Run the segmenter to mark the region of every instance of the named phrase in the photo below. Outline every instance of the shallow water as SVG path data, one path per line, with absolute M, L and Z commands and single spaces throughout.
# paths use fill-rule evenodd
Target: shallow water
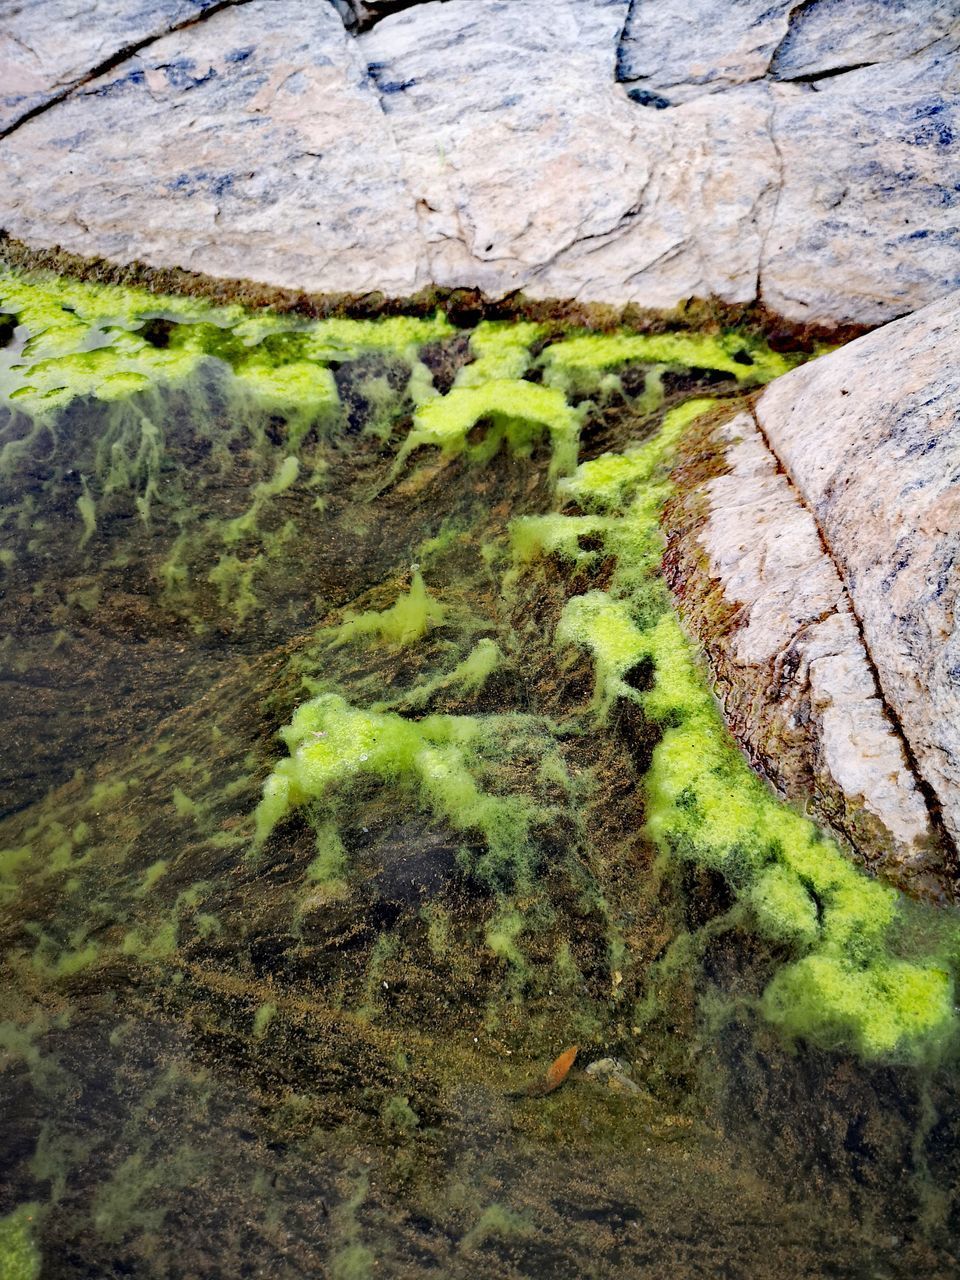
M 815 937 L 785 936 L 755 888 L 803 847 L 836 877 L 845 857 L 755 783 L 719 732 L 704 676 L 679 632 L 658 569 L 657 507 L 669 489 L 669 442 L 697 413 L 720 412 L 798 358 L 772 354 L 755 334 L 677 335 L 602 347 L 552 326 L 487 326 L 461 333 L 438 318 L 387 325 L 246 317 L 240 310 L 12 275 L 2 281 L 9 342 L 0 352 L 3 618 L 1 699 L 7 732 L 0 795 L 3 990 L 0 1014 L 0 1273 L 16 1277 L 453 1276 L 948 1276 L 956 1273 L 956 1129 L 952 922 L 856 884 L 854 917 L 829 904 Z M 685 728 L 701 734 L 721 795 L 757 825 L 723 851 L 698 760 L 676 814 L 663 826 L 664 745 Z M 812 955 L 864 990 L 863 1008 L 840 1014 L 796 978 Z M 917 976 L 917 999 L 906 1011 L 875 975 Z M 551 1061 L 576 1044 L 578 1059 L 559 1088 L 544 1087 Z

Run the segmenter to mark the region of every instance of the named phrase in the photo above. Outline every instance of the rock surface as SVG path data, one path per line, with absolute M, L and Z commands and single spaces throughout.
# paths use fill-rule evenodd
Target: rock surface
M 27 113 L 34 111 L 76 86 L 96 67 L 143 42 L 167 33 L 170 29 L 195 20 L 214 9 L 223 7 L 223 0 L 116 0 L 27 0 L 0 0 L 0 134 L 14 127 Z
M 960 297 L 958 293 L 779 379 L 757 402 L 757 420 L 769 444 L 813 514 L 842 574 L 886 701 L 898 719 L 924 779 L 939 802 L 946 827 L 956 841 L 960 836 L 960 624 L 957 617 L 960 543 Z
M 917 888 L 935 888 L 940 860 L 935 831 L 903 740 L 885 709 L 846 589 L 824 546 L 813 516 L 766 446 L 751 414 L 740 413 L 730 420 L 695 433 L 685 442 L 678 496 L 668 510 L 668 572 L 688 624 L 703 643 L 716 676 L 727 719 L 759 768 L 800 804 L 812 799 L 819 818 L 834 828 L 889 877 Z
M 20 86 L 7 104 L 12 118 L 50 101 L 0 143 L 0 226 L 33 245 L 253 279 L 293 288 L 408 293 L 429 284 L 665 308 L 695 296 L 764 303 L 792 319 L 826 324 L 883 322 L 941 296 L 960 283 L 960 240 L 956 216 L 959 23 L 953 5 L 820 1 L 803 5 L 632 3 L 625 0 L 439 0 L 400 8 L 395 4 L 335 5 L 301 0 L 238 0 L 234 4 L 130 3 L 107 24 L 83 21 L 71 0 L 49 0 L 43 7 L 10 5 L 0 79 Z M 348 37 L 341 18 L 347 7 L 374 27 Z M 139 50 L 89 81 L 113 44 L 113 57 L 134 44 Z M 153 40 L 160 21 L 190 24 Z
M 3 216 L 6 226 L 37 243 L 57 243 L 77 251 L 204 270 L 214 275 L 253 276 L 269 284 L 348 289 L 357 285 L 402 294 L 417 287 L 416 220 L 376 95 L 356 46 L 333 7 L 310 0 L 283 0 L 283 22 L 275 0 L 222 8 L 207 20 L 158 41 L 9 136 L 2 146 L 2 165 L 20 211 Z

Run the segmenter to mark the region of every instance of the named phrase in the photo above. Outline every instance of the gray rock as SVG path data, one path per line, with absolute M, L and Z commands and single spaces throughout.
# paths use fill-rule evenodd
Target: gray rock
M 951 0 L 766 0 L 696 0 L 683 6 L 647 0 L 633 0 L 623 31 L 618 58 L 618 78 L 631 85 L 637 102 L 661 108 L 759 79 L 817 81 L 855 68 L 893 62 L 910 56 L 957 30 L 959 14 Z
M 331 0 L 340 14 L 348 30 L 354 31 L 366 29 L 385 17 L 418 3 L 423 3 L 427 0 Z
M 90 75 L 93 70 L 126 49 L 166 33 L 175 26 L 197 19 L 212 8 L 223 6 L 221 0 L 33 0 L 0 0 L 0 133 L 12 127 L 29 112 L 43 106 Z
M 677 496 L 668 515 L 670 577 L 680 594 L 684 619 L 703 644 L 712 665 L 727 720 L 757 766 L 797 803 L 813 805 L 819 819 L 850 841 L 859 854 L 891 878 L 916 889 L 937 890 L 941 859 L 933 826 L 905 744 L 886 710 L 846 589 L 822 541 L 813 516 L 763 440 L 750 413 L 740 413 L 728 421 L 700 429 L 684 442 Z
M 585 1074 L 599 1084 L 615 1092 L 631 1096 L 639 1096 L 644 1092 L 630 1076 L 628 1065 L 618 1059 L 609 1057 L 595 1061 L 586 1067 Z
M 773 55 L 789 31 L 789 14 L 795 0 L 703 0 L 685 5 L 635 2 L 630 9 L 620 45 L 617 70 L 619 80 L 635 85 L 635 99 L 643 105 L 662 107 L 681 104 L 705 93 L 711 93 L 764 77 L 768 73 Z
M 960 134 L 960 71 L 956 37 L 900 62 L 867 68 L 823 81 L 817 92 L 806 86 L 773 86 L 773 137 L 780 163 L 777 207 L 760 259 L 761 297 L 771 310 L 793 317 L 840 321 L 854 314 L 865 323 L 881 323 L 960 285 L 960 195 L 960 154 L 955 140 Z
M 77 252 L 202 270 L 214 275 L 253 277 L 270 284 L 330 289 L 379 288 L 391 293 L 409 293 L 417 286 L 417 227 L 412 199 L 400 174 L 400 160 L 359 52 L 332 6 L 305 0 L 259 0 L 224 10 L 155 43 L 10 135 L 2 145 L 5 226 L 34 243 L 58 244 Z
M 931 301 L 960 284 L 957 220 L 960 30 L 948 6 L 814 3 L 790 10 L 779 4 L 607 0 L 434 0 L 394 12 L 354 38 L 347 35 L 337 6 L 318 0 L 245 0 L 146 44 L 103 76 L 81 82 L 61 100 L 62 86 L 111 46 L 147 39 L 146 1 L 120 10 L 108 41 L 91 53 L 72 33 L 83 25 L 72 0 L 46 0 L 44 26 L 57 35 L 39 63 L 29 102 L 52 104 L 15 128 L 0 145 L 0 226 L 34 246 L 58 243 L 72 251 L 319 291 L 408 293 L 429 284 L 669 309 L 694 295 L 739 304 L 760 300 L 789 318 L 820 323 L 881 322 Z M 631 91 L 665 92 L 676 105 L 651 111 L 616 82 L 617 49 L 645 58 Z M 872 43 L 880 61 L 862 70 L 831 74 Z M 10 79 L 26 53 L 9 43 L 0 54 L 0 79 Z M 826 68 L 826 79 L 806 84 L 811 67 Z
M 957 617 L 960 551 L 960 294 L 955 294 L 783 377 L 766 389 L 756 405 L 757 420 L 772 450 L 811 511 L 843 577 L 883 694 L 902 728 L 921 775 L 938 802 L 951 837 L 960 840 L 960 624 Z
M 769 71 L 779 80 L 818 79 L 846 69 L 888 62 L 907 57 L 956 30 L 960 13 L 952 0 L 818 0 L 813 4 L 792 3 L 787 32 L 775 51 Z

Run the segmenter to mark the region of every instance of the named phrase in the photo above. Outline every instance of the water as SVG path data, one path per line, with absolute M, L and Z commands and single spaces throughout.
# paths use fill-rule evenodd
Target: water
M 18 1277 L 715 1276 L 948 1276 L 956 1273 L 956 1108 L 951 918 L 896 900 L 873 938 L 873 883 L 857 878 L 850 917 L 829 903 L 819 934 L 798 945 L 748 905 L 757 879 L 807 846 L 834 877 L 849 864 L 760 786 L 716 731 L 705 677 L 678 631 L 658 570 L 657 506 L 669 491 L 669 442 L 696 413 L 719 412 L 791 362 L 748 333 L 583 341 L 551 326 L 488 326 L 463 334 L 441 320 L 324 324 L 9 274 L 0 293 L 15 320 L 0 356 L 3 589 L 0 889 L 4 981 L 0 1017 L 0 1274 Z M 652 780 L 679 785 L 657 749 L 683 727 L 703 735 L 682 805 L 654 833 Z M 827 957 L 839 982 L 864 982 L 862 1007 L 840 1017 L 797 983 L 809 956 Z M 735 851 L 719 848 L 704 761 L 752 822 Z M 927 983 L 904 1019 L 877 985 L 899 963 Z M 576 1044 L 577 1062 L 559 1087 L 547 1090 L 549 1064 Z M 796 844 L 777 854 L 755 834 L 773 825 Z M 613 453 L 621 458 L 611 476 L 573 467 Z M 838 951 L 837 932 L 851 922 L 859 951 Z M 792 977 L 791 1019 L 780 1014 L 785 974 Z

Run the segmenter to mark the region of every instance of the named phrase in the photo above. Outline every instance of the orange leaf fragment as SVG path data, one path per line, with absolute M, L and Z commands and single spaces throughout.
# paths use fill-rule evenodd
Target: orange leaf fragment
M 542 1093 L 546 1094 L 552 1092 L 563 1084 L 578 1055 L 578 1046 L 574 1045 L 567 1049 L 556 1058 L 547 1069 L 541 1089 Z

